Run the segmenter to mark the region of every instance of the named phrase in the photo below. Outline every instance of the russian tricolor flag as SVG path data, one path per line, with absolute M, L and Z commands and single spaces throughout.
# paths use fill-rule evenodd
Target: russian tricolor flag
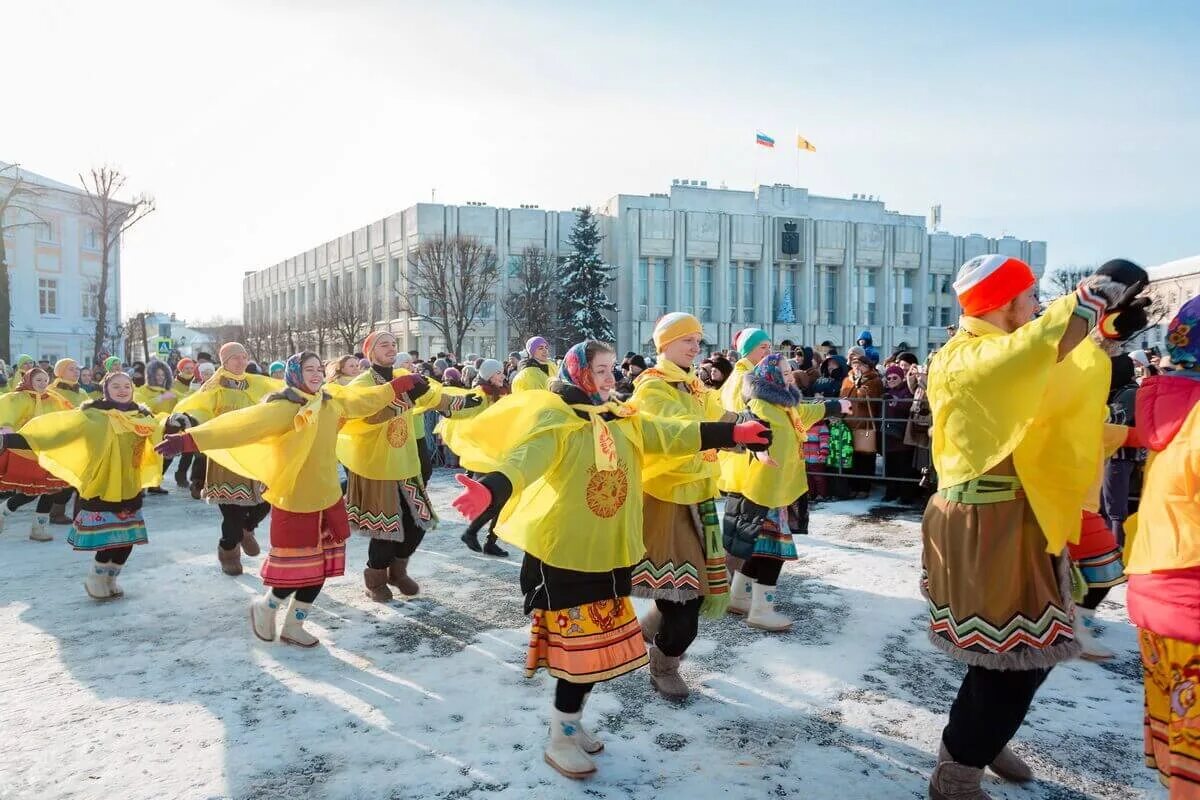
M 770 148 L 775 148 L 775 139 L 760 131 L 756 131 L 756 144 Z

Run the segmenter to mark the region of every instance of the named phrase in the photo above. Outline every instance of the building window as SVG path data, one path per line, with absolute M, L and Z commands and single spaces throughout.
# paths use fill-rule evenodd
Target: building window
M 940 310 L 940 325 L 944 327 L 951 324 L 951 309 L 947 307 L 942 307 Z
M 659 314 L 666 314 L 670 309 L 668 308 L 669 286 L 669 279 L 670 259 L 655 259 L 655 297 L 657 309 Z
M 728 277 L 728 298 L 729 316 L 730 322 L 738 322 L 739 320 L 737 299 L 739 282 L 738 281 L 739 265 L 735 262 L 731 262 L 729 266 Z
M 824 316 L 825 324 L 837 324 L 838 280 L 839 276 L 837 267 L 828 266 L 823 269 L 825 278 Z
M 755 295 L 757 264 L 744 264 L 743 271 L 744 289 L 742 298 L 743 320 L 748 324 L 753 322 L 756 316 Z
M 53 279 L 38 279 L 39 305 L 40 315 L 58 315 L 57 302 L 57 281 Z
M 698 266 L 699 276 L 699 316 L 702 322 L 712 322 L 713 298 L 713 263 L 709 261 L 699 261 Z
M 679 310 L 689 313 L 694 312 L 695 298 L 695 287 L 696 263 L 693 261 L 685 261 L 683 267 L 683 293 L 679 303 Z
M 875 270 L 863 268 L 861 272 L 860 279 L 862 283 L 864 300 L 866 307 L 866 318 L 865 320 L 867 325 L 878 325 L 878 309 Z
M 96 228 L 92 227 L 88 227 L 84 232 L 83 241 L 83 248 L 90 250 L 99 250 L 101 246 L 100 236 Z
M 639 319 L 648 319 L 649 277 L 649 260 L 646 258 L 640 258 L 638 262 L 638 269 L 637 304 L 639 308 Z
M 38 222 L 35 226 L 36 239 L 41 242 L 52 243 L 57 243 L 57 231 L 52 221 Z
M 898 289 L 901 299 L 901 325 L 910 327 L 913 323 L 913 276 L 911 270 L 900 270 L 898 282 Z
M 99 294 L 96 286 L 86 285 L 81 289 L 81 316 L 86 319 L 96 319 L 99 315 L 98 307 L 99 303 Z

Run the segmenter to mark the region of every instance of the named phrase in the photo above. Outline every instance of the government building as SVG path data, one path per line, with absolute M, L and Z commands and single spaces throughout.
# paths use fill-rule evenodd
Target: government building
M 615 267 L 613 294 L 618 351 L 654 352 L 650 337 L 657 317 L 677 309 L 694 313 L 704 324 L 707 349 L 728 347 L 736 330 L 751 326 L 764 327 L 776 342 L 814 345 L 827 341 L 846 348 L 867 328 L 883 353 L 900 344 L 922 354 L 943 344 L 959 313 L 951 285 L 958 266 L 978 254 L 997 253 L 1024 259 L 1040 278 L 1046 265 L 1046 242 L 971 234 L 962 236 L 929 229 L 923 216 L 898 213 L 873 197 L 832 198 L 810 194 L 807 189 L 778 184 L 750 190 L 711 188 L 704 181 L 675 180 L 667 192 L 644 195 L 618 195 L 593 208 L 599 220 L 605 261 Z M 460 206 L 420 203 L 246 276 L 243 283 L 244 319 L 249 328 L 302 320 L 329 292 L 352 287 L 369 309 L 373 329 L 391 329 L 404 349 L 429 354 L 449 348 L 427 318 L 409 312 L 404 298 L 409 256 L 424 239 L 472 236 L 494 248 L 502 268 L 495 300 L 464 343 L 463 352 L 490 355 L 519 349 L 499 308 L 522 251 L 535 246 L 557 260 L 564 256 L 577 211 L 547 211 L 536 207 L 500 208 L 477 202 Z M 331 342 L 325 357 L 342 348 Z

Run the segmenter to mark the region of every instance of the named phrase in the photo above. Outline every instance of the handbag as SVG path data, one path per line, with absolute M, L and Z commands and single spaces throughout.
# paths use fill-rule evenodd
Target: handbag
M 917 447 L 929 447 L 929 438 L 928 430 L 931 424 L 931 415 L 914 414 L 908 419 L 905 429 L 903 440 L 905 445 Z
M 875 437 L 875 433 L 873 429 L 856 429 L 853 429 L 853 448 L 855 452 L 862 453 L 869 453 L 873 454 L 876 452 Z

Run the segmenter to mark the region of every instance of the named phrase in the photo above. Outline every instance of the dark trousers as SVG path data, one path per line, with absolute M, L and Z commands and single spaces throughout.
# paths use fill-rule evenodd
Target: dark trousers
M 72 491 L 70 487 L 59 492 L 51 494 L 35 495 L 14 494 L 8 499 L 7 504 L 9 510 L 14 511 L 36 500 L 35 514 L 48 514 L 52 506 L 57 504 L 64 505 L 69 501 Z
M 200 453 L 195 453 L 191 464 L 190 479 L 193 482 L 203 483 L 206 477 L 207 457 Z
M 133 545 L 120 546 L 122 547 L 107 548 L 96 552 L 95 557 L 95 563 L 112 563 L 118 565 L 124 565 L 129 557 L 133 549 Z
M 912 448 L 903 446 L 899 440 L 888 440 L 886 447 L 884 474 L 887 479 L 912 479 L 913 483 L 906 480 L 890 480 L 886 482 L 885 500 L 896 499 L 906 502 L 910 502 L 915 498 L 917 486 L 915 482 L 917 474 L 913 459 L 914 453 Z
M 189 470 L 194 460 L 196 454 L 192 453 L 181 453 L 178 459 L 178 463 L 176 467 L 175 474 L 177 482 L 181 481 L 185 483 L 188 479 Z
M 422 481 L 427 486 L 432 476 L 433 470 L 433 460 L 428 436 L 423 436 L 416 439 L 416 443 L 421 472 Z
M 851 469 L 852 476 L 849 480 L 849 487 L 851 492 L 869 492 L 872 487 L 872 479 L 874 478 L 876 453 L 862 453 L 854 451 Z
M 1049 673 L 1049 669 L 1018 671 L 1002 671 L 973 666 L 968 669 L 950 711 L 948 724 L 943 731 L 942 740 L 954 761 L 973 767 L 982 768 L 990 764 L 1010 741 L 1024 720 L 1035 694 Z
M 224 550 L 232 550 L 240 544 L 246 531 L 253 531 L 262 520 L 266 517 L 270 510 L 270 504 L 263 502 L 253 506 L 246 506 L 223 504 L 218 504 L 222 517 L 220 547 Z
M 396 541 L 372 538 L 368 546 L 368 554 L 367 567 L 373 569 L 387 569 L 394 559 L 406 559 L 412 556 L 424 538 L 425 531 L 417 525 L 405 500 L 401 498 L 400 504 L 401 514 L 401 523 L 404 533 L 404 541 Z
M 276 587 L 272 589 L 273 596 L 279 599 L 286 599 L 294 593 L 297 601 L 311 604 L 314 602 L 323 587 L 323 582 L 315 585 L 297 588 L 284 588 Z
M 1124 523 L 1129 515 L 1130 484 L 1135 462 L 1111 459 L 1106 462 L 1103 478 L 1100 513 L 1106 520 L 1110 529 L 1117 537 L 1119 544 L 1124 545 L 1125 536 Z
M 745 561 L 740 570 L 742 574 L 754 581 L 767 586 L 776 586 L 782 570 L 783 562 L 778 559 L 755 555 Z
M 587 694 L 593 689 L 595 683 L 572 683 L 559 677 L 556 684 L 555 693 L 555 709 L 565 713 L 576 713 L 580 711 Z
M 698 623 L 703 597 L 698 597 L 692 600 L 684 602 L 676 602 L 659 599 L 655 601 L 656 605 L 662 616 L 662 623 L 654 641 L 657 648 L 666 656 L 675 657 L 681 656 L 695 639 L 698 632 Z
M 1078 604 L 1081 608 L 1094 611 L 1109 593 L 1111 587 L 1101 587 L 1097 588 L 1089 588 L 1082 602 Z

